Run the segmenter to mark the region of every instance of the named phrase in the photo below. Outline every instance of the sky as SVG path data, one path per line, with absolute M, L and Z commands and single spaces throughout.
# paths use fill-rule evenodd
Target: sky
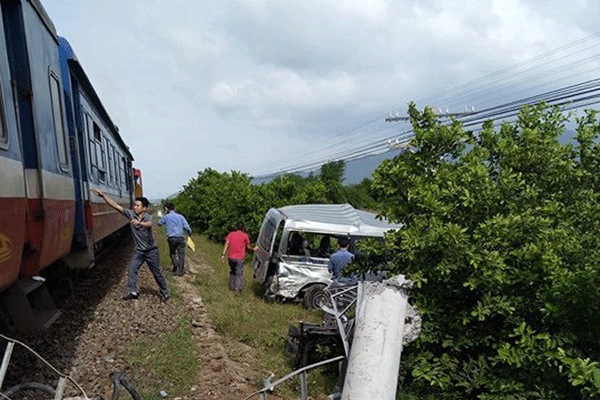
M 339 157 L 349 151 L 348 142 L 361 147 L 403 128 L 384 121 L 389 112 L 405 113 L 409 101 L 459 112 L 466 107 L 484 107 L 515 97 L 536 78 L 535 90 L 541 91 L 580 80 L 600 77 L 599 0 L 299 0 L 41 0 L 59 35 L 67 38 L 135 159 L 134 166 L 141 169 L 145 196 L 159 199 L 175 193 L 207 167 L 221 172 L 242 171 L 256 177 L 314 160 Z M 499 77 L 507 79 L 503 87 Z

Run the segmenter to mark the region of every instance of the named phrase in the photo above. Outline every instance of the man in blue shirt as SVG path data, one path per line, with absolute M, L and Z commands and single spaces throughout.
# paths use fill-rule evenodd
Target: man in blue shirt
M 331 274 L 332 272 L 332 281 L 340 281 L 342 269 L 353 260 L 355 255 L 347 250 L 350 243 L 348 236 L 343 236 L 338 239 L 339 250 L 330 256 L 328 264 L 328 269 Z
M 159 226 L 166 225 L 166 234 L 170 252 L 170 256 L 173 266 L 173 272 L 180 276 L 184 275 L 185 240 L 184 230 L 191 236 L 192 232 L 186 219 L 181 215 L 174 211 L 174 204 L 171 202 L 166 202 L 165 207 L 166 215 L 158 221 L 157 225 Z

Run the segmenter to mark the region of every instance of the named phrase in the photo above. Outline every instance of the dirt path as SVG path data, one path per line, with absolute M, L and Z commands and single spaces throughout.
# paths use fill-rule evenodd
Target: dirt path
M 228 356 L 227 346 L 244 346 L 238 343 L 229 343 L 215 331 L 201 297 L 192 283 L 199 269 L 211 269 L 209 265 L 199 265 L 189 257 L 186 261 L 188 272 L 184 277 L 174 277 L 182 299 L 173 299 L 166 304 L 159 304 L 157 286 L 147 268 L 143 267 L 140 272 L 139 281 L 140 299 L 133 301 L 123 301 L 121 298 L 126 277 L 122 278 L 120 283 L 99 306 L 96 312 L 96 316 L 81 338 L 75 365 L 81 368 L 74 367 L 73 376 L 79 376 L 85 381 L 96 379 L 91 390 L 94 393 L 102 393 L 103 397 L 110 398 L 112 388 L 105 378 L 113 370 L 123 370 L 128 377 L 134 375 L 125 361 L 130 344 L 143 335 L 146 339 L 157 338 L 177 326 L 180 312 L 186 312 L 193 327 L 193 338 L 197 345 L 200 362 L 196 384 L 189 388 L 189 392 L 176 399 L 187 400 L 224 399 L 241 400 L 257 390 L 252 379 L 265 373 L 263 369 L 255 366 L 251 348 L 246 347 L 237 361 L 232 361 Z M 119 310 L 117 319 L 113 310 Z M 85 364 L 93 368 L 82 368 Z

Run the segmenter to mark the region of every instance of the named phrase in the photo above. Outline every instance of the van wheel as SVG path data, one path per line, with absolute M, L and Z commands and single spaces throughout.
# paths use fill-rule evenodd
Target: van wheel
M 328 296 L 324 289 L 327 287 L 323 284 L 313 284 L 306 289 L 304 293 L 303 304 L 307 309 L 314 309 L 319 308 L 321 303 L 326 300 Z

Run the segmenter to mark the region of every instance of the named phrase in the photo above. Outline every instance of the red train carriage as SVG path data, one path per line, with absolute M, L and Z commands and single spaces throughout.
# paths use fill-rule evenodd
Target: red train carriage
M 69 253 L 73 233 L 74 211 L 74 193 L 60 78 L 61 67 L 58 59 L 57 40 L 53 25 L 39 4 L 34 1 L 24 2 L 2 1 L 3 44 L 2 59 L 6 73 L 2 73 L 2 87 L 14 89 L 9 93 L 3 90 L 3 111 L 7 128 L 2 155 L 4 164 L 11 164 L 12 180 L 6 185 L 12 193 L 7 193 L 3 200 L 15 202 L 17 213 L 11 216 L 12 224 L 6 226 L 11 232 L 14 256 L 8 269 L 14 270 L 16 262 L 20 261 L 20 277 L 25 278 L 35 275 L 44 267 Z M 0 284 L 0 290 L 14 283 L 13 273 L 5 275 Z
M 0 295 L 3 310 L 9 314 L 15 324 L 23 328 L 48 326 L 58 315 L 41 280 L 32 278 L 46 268 L 63 264 L 77 268 L 88 268 L 93 265 L 95 250 L 101 242 L 125 225 L 127 221 L 90 193 L 92 187 L 98 187 L 128 208 L 133 198 L 132 155 L 120 136 L 117 128 L 112 122 L 67 41 L 58 37 L 53 24 L 38 0 L 0 0 L 0 135 Z

